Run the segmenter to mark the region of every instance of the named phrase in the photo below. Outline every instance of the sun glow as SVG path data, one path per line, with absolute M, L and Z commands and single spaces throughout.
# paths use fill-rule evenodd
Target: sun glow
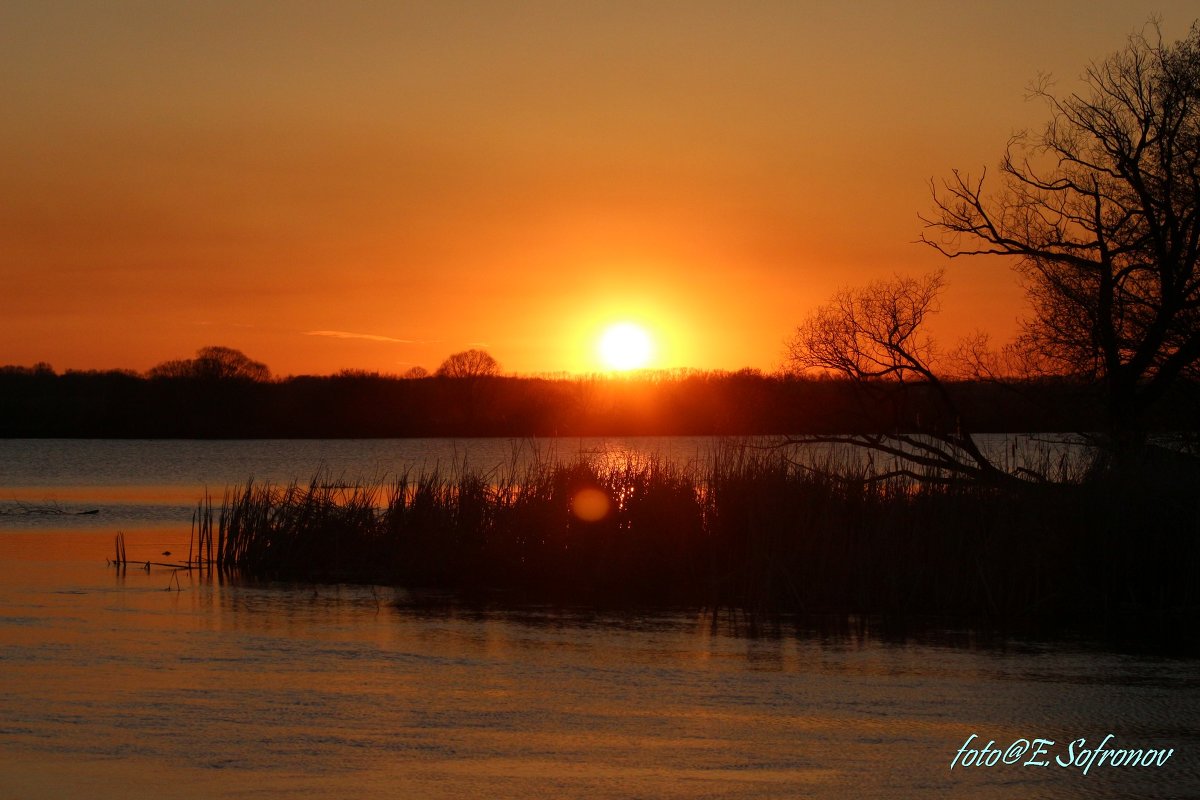
M 604 330 L 597 344 L 597 351 L 601 362 L 610 369 L 621 371 L 636 369 L 648 366 L 655 354 L 654 341 L 646 329 L 639 325 L 629 322 L 622 322 L 611 325 Z

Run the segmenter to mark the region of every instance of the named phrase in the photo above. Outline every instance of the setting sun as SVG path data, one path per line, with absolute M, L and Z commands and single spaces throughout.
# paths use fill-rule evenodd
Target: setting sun
M 654 354 L 654 342 L 645 328 L 631 322 L 622 322 L 610 326 L 605 329 L 598 342 L 597 349 L 601 362 L 610 369 L 623 371 L 645 367 L 649 364 Z

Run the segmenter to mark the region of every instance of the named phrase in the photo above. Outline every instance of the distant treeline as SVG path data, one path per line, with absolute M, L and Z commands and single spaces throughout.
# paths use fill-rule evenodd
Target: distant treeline
M 56 372 L 46 367 L 0 367 L 0 437 L 212 438 L 331 437 L 674 435 L 735 435 L 909 431 L 964 425 L 975 431 L 1079 431 L 1100 428 L 1100 413 L 1093 387 L 1065 380 L 1002 385 L 980 382 L 950 383 L 963 419 L 944 419 L 928 387 L 893 384 L 866 389 L 849 382 L 766 375 L 753 371 L 606 378 L 428 377 L 417 379 L 353 373 L 319 377 L 305 376 L 263 381 L 240 378 L 150 377 L 124 372 Z M 1183 386 L 1156 423 L 1164 429 L 1193 429 L 1197 424 L 1196 386 Z

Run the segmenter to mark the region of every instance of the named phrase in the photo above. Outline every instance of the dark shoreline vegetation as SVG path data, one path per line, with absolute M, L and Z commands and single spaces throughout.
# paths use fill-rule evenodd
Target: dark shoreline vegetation
M 1126 628 L 1177 641 L 1192 641 L 1200 609 L 1200 507 L 1194 476 L 1115 483 L 1104 479 L 1023 487 L 1016 493 L 976 484 L 937 484 L 897 478 L 869 482 L 843 467 L 814 470 L 791 463 L 780 452 L 731 448 L 707 467 L 681 467 L 657 460 L 533 465 L 520 474 L 432 473 L 406 476 L 382 485 L 349 485 L 320 478 L 285 488 L 252 483 L 227 492 L 219 507 L 201 503 L 190 561 L 255 579 L 376 583 L 449 592 L 463 600 L 726 609 L 757 615 L 880 615 L 889 619 L 946 618 L 982 626 L 1064 631 Z M 580 493 L 589 490 L 609 498 L 609 513 L 589 522 Z
M 56 372 L 43 367 L 0 367 L 0 438 L 365 438 L 474 436 L 743 435 L 857 433 L 954 428 L 943 400 L 930 385 L 897 382 L 867 386 L 848 380 L 816 379 L 746 370 L 733 373 L 683 372 L 612 378 L 425 377 L 415 379 L 360 373 L 264 380 L 238 378 L 146 377 L 124 372 Z M 1101 385 L 1065 377 L 1013 382 L 963 381 L 945 383 L 959 412 L 976 432 L 1071 432 L 1103 429 L 1105 420 Z M 1200 417 L 1200 386 L 1186 381 L 1177 385 L 1147 422 L 1157 430 L 1194 430 Z

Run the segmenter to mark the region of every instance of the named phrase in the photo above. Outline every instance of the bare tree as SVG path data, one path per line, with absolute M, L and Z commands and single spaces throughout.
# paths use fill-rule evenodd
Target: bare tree
M 440 377 L 459 378 L 475 378 L 499 375 L 500 365 L 492 356 L 485 351 L 477 349 L 471 349 L 455 353 L 446 358 L 439 367 L 435 374 Z
M 979 448 L 966 425 L 950 391 L 930 366 L 936 354 L 934 344 L 922 328 L 928 317 L 938 311 L 938 297 L 944 286 L 944 274 L 939 271 L 918 279 L 899 276 L 860 287 L 838 290 L 831 302 L 818 308 L 801 324 L 788 344 L 790 365 L 800 370 L 830 373 L 849 379 L 860 387 L 865 422 L 885 410 L 890 421 L 905 419 L 904 407 L 916 386 L 929 391 L 937 408 L 936 419 L 927 419 L 914 430 L 892 430 L 884 432 L 793 437 L 792 442 L 849 444 L 894 457 L 897 468 L 874 476 L 872 480 L 902 475 L 928 481 L 980 481 L 1003 485 L 1021 480 L 997 468 Z
M 1046 79 L 1032 86 L 1032 95 L 1047 103 L 1051 119 L 1040 132 L 1013 136 L 994 181 L 985 172 L 976 179 L 957 171 L 934 192 L 935 207 L 922 240 L 949 257 L 968 255 L 1012 256 L 1025 283 L 1032 308 L 1019 343 L 1027 359 L 1048 372 L 1071 373 L 1094 379 L 1103 387 L 1109 443 L 1120 463 L 1137 454 L 1143 442 L 1147 414 L 1181 377 L 1197 376 L 1200 355 L 1200 25 L 1194 23 L 1186 39 L 1166 45 L 1156 24 L 1130 37 L 1124 49 L 1086 68 L 1081 92 L 1057 96 Z
M 208 380 L 237 379 L 255 381 L 266 381 L 270 379 L 270 371 L 264 363 L 252 360 L 239 350 L 220 346 L 202 347 L 193 359 L 170 360 L 155 366 L 148 373 L 151 378 L 186 378 Z
M 932 374 L 927 365 L 933 353 L 933 343 L 920 329 L 926 317 L 937 310 L 936 300 L 944 285 L 944 273 L 940 271 L 917 279 L 898 276 L 892 280 L 874 282 L 863 288 L 844 288 L 838 291 L 829 303 L 818 308 L 798 329 L 788 346 L 790 361 L 800 369 L 818 369 L 839 373 L 856 381 L 891 378 L 901 381 L 914 374 L 931 380 Z

